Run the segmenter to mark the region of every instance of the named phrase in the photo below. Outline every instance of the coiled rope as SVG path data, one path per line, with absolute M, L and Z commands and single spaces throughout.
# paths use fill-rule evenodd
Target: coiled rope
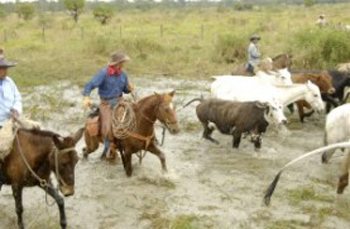
M 126 102 L 121 102 L 113 109 L 112 116 L 112 131 L 115 138 L 120 139 L 124 139 L 128 137 L 130 132 L 134 131 L 136 127 L 136 118 L 135 113 L 132 107 L 132 103 Z

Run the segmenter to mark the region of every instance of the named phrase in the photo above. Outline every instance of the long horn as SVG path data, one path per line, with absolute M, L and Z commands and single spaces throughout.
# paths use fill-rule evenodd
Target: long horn
M 198 101 L 202 102 L 204 98 L 203 97 L 202 95 L 201 98 L 195 98 L 186 103 L 182 108 L 184 108 L 188 106 L 192 103 L 196 101 Z
M 317 154 L 322 153 L 326 151 L 335 149 L 339 148 L 343 148 L 350 147 L 350 142 L 343 142 L 334 144 L 319 148 L 307 153 L 302 155 L 297 158 L 296 158 L 289 162 L 281 168 L 277 174 L 274 179 L 265 192 L 264 198 L 264 202 L 267 207 L 270 203 L 270 200 L 273 194 L 281 175 L 284 170 L 299 161 L 303 159 L 311 156 Z

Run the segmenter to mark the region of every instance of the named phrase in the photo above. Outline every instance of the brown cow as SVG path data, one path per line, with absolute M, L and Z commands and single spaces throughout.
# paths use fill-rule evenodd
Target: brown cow
M 305 83 L 308 81 L 310 81 L 318 86 L 322 94 L 332 94 L 336 91 L 335 90 L 332 84 L 332 79 L 330 75 L 325 71 L 318 73 L 296 73 L 292 74 L 292 79 L 293 83 Z M 313 111 L 306 113 L 304 111 L 304 107 L 311 109 L 311 106 L 305 100 L 301 100 L 296 102 L 298 110 L 299 116 L 301 122 L 304 122 L 304 118 L 309 116 L 312 115 Z

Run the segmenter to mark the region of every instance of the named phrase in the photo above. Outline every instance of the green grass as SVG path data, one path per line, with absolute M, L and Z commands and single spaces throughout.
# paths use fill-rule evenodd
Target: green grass
M 58 80 L 69 80 L 77 84 L 82 85 L 89 79 L 108 61 L 110 53 L 116 50 L 123 50 L 131 56 L 132 60 L 127 66 L 127 70 L 131 76 L 151 77 L 155 75 L 163 75 L 167 77 L 188 78 L 194 79 L 207 78 L 211 75 L 229 73 L 235 65 L 245 62 L 245 52 L 249 35 L 253 33 L 258 33 L 262 36 L 261 49 L 264 56 L 274 56 L 281 53 L 291 52 L 295 55 L 295 68 L 319 68 L 331 67 L 338 62 L 349 61 L 347 53 L 340 50 L 348 50 L 350 42 L 350 36 L 333 29 L 313 32 L 315 28 L 314 22 L 318 15 L 327 9 L 327 16 L 332 23 L 345 22 L 350 19 L 346 12 L 350 4 L 341 4 L 329 5 L 323 4 L 307 8 L 300 6 L 285 6 L 259 7 L 249 11 L 234 11 L 231 7 L 221 11 L 216 7 L 196 9 L 153 9 L 146 11 L 133 9 L 117 12 L 108 25 L 102 26 L 94 19 L 92 13 L 87 11 L 81 17 L 79 24 L 75 24 L 70 17 L 62 13 L 52 13 L 38 16 L 26 23 L 13 14 L 3 19 L 0 25 L 0 36 L 1 46 L 5 47 L 8 58 L 18 61 L 18 66 L 11 70 L 10 74 L 17 82 L 20 87 L 28 87 L 37 85 L 54 83 Z M 318 44 L 322 44 L 320 48 L 304 47 L 306 40 L 320 36 Z M 43 20 L 47 23 L 44 41 L 41 26 Z M 160 25 L 163 25 L 163 37 L 160 32 Z M 6 43 L 4 36 L 6 32 Z
M 287 198 L 291 204 L 298 206 L 299 205 L 303 202 L 310 201 L 316 201 L 332 203 L 334 200 L 334 196 L 327 195 L 317 192 L 311 185 L 310 187 L 300 188 L 295 189 L 291 190 L 288 190 L 287 197 Z

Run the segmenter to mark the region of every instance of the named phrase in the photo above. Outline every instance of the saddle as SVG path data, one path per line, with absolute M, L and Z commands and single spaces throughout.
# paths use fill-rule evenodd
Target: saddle
M 100 110 L 98 106 L 94 106 L 94 108 L 93 106 L 90 113 L 89 113 L 85 124 L 87 132 L 88 132 L 90 136 L 94 137 L 99 135 L 101 127 L 100 118 Z

